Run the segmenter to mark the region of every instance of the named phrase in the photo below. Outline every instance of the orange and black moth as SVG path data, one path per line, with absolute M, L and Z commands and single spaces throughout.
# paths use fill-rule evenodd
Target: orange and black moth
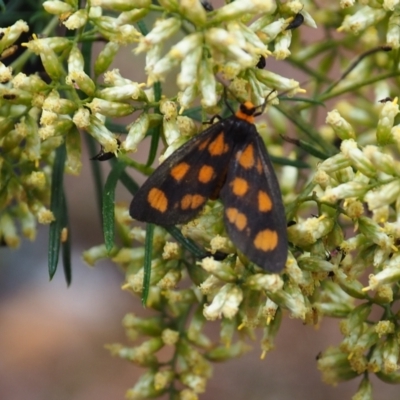
M 220 198 L 224 206 L 224 220 L 227 234 L 236 247 L 252 262 L 270 272 L 280 272 L 285 266 L 288 248 L 285 213 L 278 182 L 265 146 L 254 124 L 254 117 L 258 115 L 257 108 L 250 102 L 244 102 L 236 114 L 219 121 L 183 145 L 161 164 L 136 193 L 130 205 L 130 216 L 135 219 L 164 226 L 186 223 L 195 217 L 204 206 L 207 200 Z

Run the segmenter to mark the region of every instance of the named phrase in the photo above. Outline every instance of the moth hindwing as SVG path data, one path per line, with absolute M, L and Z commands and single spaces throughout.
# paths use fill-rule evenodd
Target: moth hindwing
M 213 125 L 183 145 L 161 164 L 136 193 L 130 205 L 130 216 L 136 220 L 148 222 L 163 226 L 185 223 L 194 218 L 204 206 L 207 199 L 219 197 L 224 205 L 224 219 L 227 232 L 233 243 L 251 261 L 270 272 L 280 272 L 284 267 L 288 251 L 285 215 L 279 185 L 265 146 L 254 125 L 255 108 L 250 102 L 245 102 L 236 114 Z

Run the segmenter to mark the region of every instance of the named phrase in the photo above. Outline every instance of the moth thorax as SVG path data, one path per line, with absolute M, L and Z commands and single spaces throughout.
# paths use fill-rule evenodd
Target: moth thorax
M 247 101 L 240 105 L 240 112 L 241 112 L 246 115 L 248 115 L 250 116 L 254 114 L 256 110 L 256 108 L 251 101 Z

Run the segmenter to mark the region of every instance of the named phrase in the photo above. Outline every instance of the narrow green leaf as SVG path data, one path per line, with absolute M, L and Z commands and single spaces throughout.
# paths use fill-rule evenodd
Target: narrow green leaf
M 162 92 L 161 83 L 159 82 L 155 82 L 154 85 L 154 97 L 156 102 L 158 102 L 160 101 L 162 96 Z
M 152 128 L 148 131 L 151 136 L 151 141 L 149 154 L 148 159 L 146 163 L 146 166 L 151 166 L 153 163 L 157 154 L 157 152 L 160 136 L 161 128 L 162 127 L 159 126 Z
M 306 169 L 310 168 L 309 164 L 301 160 L 293 160 L 286 158 L 282 157 L 278 157 L 271 155 L 269 155 L 272 162 L 279 165 L 284 165 L 293 166 L 300 169 Z
M 179 243 L 187 250 L 192 253 L 195 257 L 199 258 L 203 258 L 207 256 L 207 252 L 197 246 L 197 244 L 190 239 L 185 237 L 177 227 L 173 226 L 164 228 L 176 239 L 178 243 Z
M 301 97 L 297 97 L 279 96 L 279 100 L 286 101 L 300 102 L 313 104 L 314 105 L 319 105 L 325 107 L 325 104 L 322 102 L 318 100 L 310 98 Z
M 309 123 L 305 121 L 299 113 L 294 114 L 294 113 L 284 108 L 279 106 L 274 107 L 279 111 L 291 121 L 301 131 L 314 143 L 320 147 L 329 156 L 333 155 L 337 153 L 336 147 L 332 144 L 323 139 L 317 130 Z
M 186 110 L 181 114 L 184 116 L 186 116 L 190 118 L 199 122 L 201 122 L 203 121 L 202 116 L 203 109 L 201 106 L 197 106 Z
M 113 165 L 112 169 L 106 181 L 104 189 L 103 198 L 102 214 L 103 218 L 103 231 L 106 249 L 109 253 L 111 251 L 114 245 L 115 226 L 114 221 L 115 188 L 120 177 L 126 166 L 127 165 L 119 161 Z
M 150 290 L 151 268 L 152 254 L 153 244 L 154 228 L 154 224 L 148 223 L 146 226 L 145 249 L 144 262 L 143 290 L 142 295 L 142 304 L 145 308 Z
M 127 132 L 126 125 L 118 124 L 107 118 L 105 124 L 106 128 L 113 132 L 113 133 L 120 134 L 127 134 Z
M 63 226 L 64 215 L 63 214 L 64 209 L 63 204 L 63 186 L 64 168 L 66 157 L 66 147 L 64 143 L 55 150 L 55 159 L 53 167 L 52 176 L 51 197 L 50 208 L 56 220 L 50 224 L 49 231 L 48 265 L 50 280 L 52 279 L 56 271 L 59 257 L 61 233 Z
M 101 168 L 100 163 L 93 160 L 90 164 L 91 170 L 93 177 L 95 188 L 97 206 L 98 206 L 99 215 L 101 215 L 102 206 L 103 188 L 103 176 Z M 93 156 L 98 152 L 98 144 L 95 140 L 91 135 L 84 135 L 89 154 Z
M 121 182 L 129 192 L 133 195 L 138 191 L 139 187 L 139 185 L 124 171 L 123 171 L 120 176 L 120 180 Z
M 67 238 L 61 243 L 62 257 L 64 274 L 67 286 L 70 286 L 72 279 L 71 251 L 71 231 L 69 221 L 69 217 L 67 204 L 66 200 L 65 193 L 63 193 L 63 217 L 62 226 L 67 228 Z

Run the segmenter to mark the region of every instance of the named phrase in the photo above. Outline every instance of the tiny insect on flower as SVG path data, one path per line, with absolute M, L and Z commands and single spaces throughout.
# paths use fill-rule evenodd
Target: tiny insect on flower
M 109 160 L 115 157 L 117 155 L 113 152 L 105 152 L 103 146 L 101 146 L 100 152 L 96 155 L 89 159 L 91 160 L 104 161 Z M 117 140 L 118 148 L 121 144 L 121 143 L 119 139 L 115 139 Z
M 202 209 L 208 199 L 220 198 L 224 206 L 224 220 L 227 234 L 235 245 L 248 259 L 269 272 L 280 272 L 285 266 L 288 248 L 285 213 L 278 182 L 264 144 L 254 125 L 254 117 L 261 114 L 251 102 L 245 102 L 235 115 L 219 121 L 186 143 L 165 160 L 135 195 L 130 206 L 130 216 L 136 220 L 148 222 L 163 226 L 168 226 L 185 223 L 193 219 Z
M 302 25 L 304 21 L 304 17 L 301 13 L 297 13 L 293 18 L 293 19 L 285 29 L 286 30 L 292 30 L 297 28 Z

